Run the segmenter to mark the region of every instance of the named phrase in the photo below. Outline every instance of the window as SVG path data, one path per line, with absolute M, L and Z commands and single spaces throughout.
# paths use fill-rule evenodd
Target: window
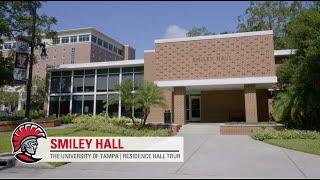
M 108 49 L 108 42 L 104 41 L 103 43 L 103 47 L 107 49 Z
M 100 114 L 101 113 L 106 112 L 106 108 L 103 106 L 105 105 L 104 101 L 107 100 L 107 95 L 97 95 L 96 98 L 96 114 Z
M 102 46 L 102 42 L 103 42 L 99 37 L 98 41 L 98 45 Z
M 77 42 L 77 36 L 71 36 L 71 43 Z
M 95 70 L 87 70 L 85 71 L 84 86 L 84 92 L 92 92 L 94 91 L 95 77 Z
M 81 95 L 75 95 L 77 96 L 73 96 L 72 99 L 72 113 L 75 114 L 82 114 L 82 100 L 83 96 Z
M 16 43 L 12 43 L 12 48 L 15 48 L 16 47 Z
M 109 50 L 112 51 L 113 49 L 113 45 L 109 43 Z
M 71 91 L 71 72 L 69 71 L 64 71 L 66 72 L 62 72 L 61 83 L 61 93 L 70 93 Z
M 97 43 L 97 37 L 93 35 L 91 35 L 91 41 L 95 43 Z
M 116 54 L 118 50 L 118 49 L 115 45 L 114 47 L 113 50 Z
M 60 38 L 54 38 L 53 40 L 53 44 L 59 44 L 60 42 Z
M 70 96 L 61 96 L 60 99 L 60 109 L 59 116 L 69 114 L 70 112 Z
M 131 81 L 132 81 L 132 91 L 133 89 L 133 67 L 129 67 L 127 68 L 122 68 L 122 81 L 120 82 Z
M 49 114 L 51 115 L 55 115 L 57 117 L 59 113 L 59 97 L 57 96 L 52 96 L 50 97 L 49 110 Z
M 84 71 L 74 71 L 73 84 L 73 92 L 83 92 L 83 75 Z
M 111 68 L 113 69 L 109 69 L 108 87 L 108 91 L 115 91 L 116 86 L 119 84 L 119 75 L 120 69 L 118 68 Z
M 93 110 L 94 96 L 92 95 L 86 95 L 84 96 L 83 107 L 83 114 L 93 114 Z
M 61 40 L 62 42 L 60 43 L 69 43 L 69 37 L 62 37 Z
M 108 105 L 108 115 L 111 117 L 118 117 L 119 108 L 119 104 L 117 103 L 112 104 Z M 117 94 L 109 94 L 108 97 L 108 101 L 119 102 L 119 95 Z
M 100 69 L 102 70 L 98 70 L 97 73 L 97 92 L 106 92 L 107 90 L 108 75 L 107 72 L 108 74 L 108 69 Z
M 79 42 L 89 41 L 89 35 L 79 35 Z
M 75 62 L 75 48 L 72 48 L 71 51 L 71 64 L 74 64 Z
M 12 48 L 11 43 L 5 43 L 4 45 L 4 49 L 11 49 Z
M 121 55 L 122 55 L 122 50 L 120 49 L 118 49 L 118 54 Z
M 51 80 L 50 93 L 60 93 L 60 84 L 61 76 L 61 72 L 52 72 L 51 75 Z

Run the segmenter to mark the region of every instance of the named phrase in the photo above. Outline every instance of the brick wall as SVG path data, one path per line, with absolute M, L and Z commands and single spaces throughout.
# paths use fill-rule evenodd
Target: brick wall
M 102 62 L 111 61 L 122 60 L 123 58 L 123 57 L 110 52 L 105 49 L 98 46 L 94 44 L 92 44 L 91 47 L 91 62 Z
M 275 65 L 273 43 L 273 35 L 261 35 L 259 36 L 238 37 L 232 38 L 199 40 L 178 42 L 159 43 L 155 44 L 155 56 L 156 60 L 154 65 L 156 68 L 154 72 L 158 80 L 176 80 L 226 78 L 237 77 L 268 76 L 275 76 Z

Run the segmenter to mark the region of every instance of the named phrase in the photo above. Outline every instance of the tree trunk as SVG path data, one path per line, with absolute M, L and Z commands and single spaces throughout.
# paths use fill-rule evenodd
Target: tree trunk
M 146 109 L 145 111 L 144 109 L 144 115 L 143 122 L 143 126 L 145 126 L 147 118 L 150 112 L 150 109 Z

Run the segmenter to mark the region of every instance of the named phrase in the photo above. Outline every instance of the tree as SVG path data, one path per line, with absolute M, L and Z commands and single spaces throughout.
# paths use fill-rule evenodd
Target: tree
M 202 36 L 210 35 L 212 35 L 215 34 L 207 30 L 207 28 L 205 27 L 197 28 L 199 27 L 194 27 L 186 34 L 188 38 L 189 37 Z
M 31 9 L 31 1 L 0 1 L 0 36 L 1 38 L 0 43 L 2 43 L 4 39 L 10 39 L 23 38 L 31 41 L 31 34 L 32 18 L 30 13 Z M 57 23 L 56 18 L 48 16 L 44 14 L 37 14 L 36 33 L 36 42 L 40 43 L 42 38 L 52 38 L 56 36 L 56 32 L 52 30 L 52 25 Z M 13 56 L 4 59 L 0 54 L 0 69 L 1 75 L 0 82 L 0 86 L 5 84 L 12 85 L 13 83 Z M 37 1 L 33 1 L 37 9 L 41 8 L 43 2 Z
M 143 118 L 142 125 L 145 125 L 146 123 L 147 118 L 150 113 L 150 108 L 153 106 L 164 106 L 164 99 L 162 93 L 158 87 L 155 84 L 146 82 L 142 84 L 135 84 L 131 81 L 125 81 L 118 85 L 117 84 L 116 91 L 120 92 L 121 98 L 121 105 L 125 106 L 126 116 L 129 117 L 132 121 L 134 125 L 135 123 L 135 118 L 132 114 L 132 106 L 136 109 L 142 109 L 143 113 Z M 119 100 L 115 99 L 110 99 L 107 101 L 105 101 L 106 105 L 117 104 Z M 134 91 L 134 87 L 136 87 L 135 89 Z
M 1 87 L 5 85 L 13 85 L 13 71 L 14 65 L 13 56 L 11 56 L 11 55 L 5 58 L 2 55 L 2 53 L 0 53 L 0 86 Z M 13 53 L 8 53 L 11 54 Z
M 0 104 L 3 104 L 9 106 L 11 108 L 12 105 L 16 104 L 19 100 L 19 93 L 17 92 L 11 92 L 5 91 L 2 87 L 0 90 Z
M 150 110 L 152 106 L 164 107 L 165 103 L 164 102 L 164 98 L 162 93 L 160 89 L 153 83 L 146 82 L 142 84 L 138 87 L 136 98 L 137 96 L 137 105 L 136 103 L 137 108 L 141 108 L 143 112 L 143 120 L 142 124 L 145 125 L 146 123 L 146 121 L 150 113 Z
M 45 97 L 46 99 L 45 83 L 45 79 L 38 77 L 34 77 L 32 81 L 33 81 L 32 85 L 33 84 L 31 96 L 31 109 L 34 110 L 43 110 L 44 103 Z
M 306 4 L 299 1 L 294 1 L 289 3 L 285 1 L 251 1 L 250 6 L 246 9 L 244 13 L 238 16 L 238 24 L 237 28 L 239 32 L 257 31 L 266 30 L 273 30 L 274 34 L 275 48 L 278 49 L 289 48 L 284 39 L 285 33 L 285 28 L 290 19 L 296 16 L 301 12 L 305 10 Z
M 293 127 L 305 129 L 320 129 L 320 48 L 320 13 L 318 9 L 311 7 L 308 11 L 302 12 L 294 18 L 291 21 L 286 28 L 286 41 L 290 47 L 297 50 L 296 55 L 287 59 L 277 72 L 278 79 L 283 88 L 279 94 L 275 97 L 274 112 L 275 119 L 279 121 L 288 121 L 289 125 Z
M 125 82 L 124 80 L 121 84 L 117 85 L 115 89 L 120 93 L 121 97 L 121 105 L 123 105 L 125 109 L 126 112 L 124 114 L 131 119 L 133 124 L 135 124 L 135 120 L 132 114 L 132 107 L 134 107 L 136 105 L 137 101 L 136 97 L 136 93 L 133 91 L 134 85 L 133 81 L 127 80 Z M 108 105 L 116 104 L 118 103 L 118 99 L 110 99 L 107 101 L 103 101 L 106 103 L 106 107 Z

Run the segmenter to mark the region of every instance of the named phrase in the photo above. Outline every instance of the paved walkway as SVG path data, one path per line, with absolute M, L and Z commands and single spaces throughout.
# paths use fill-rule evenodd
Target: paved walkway
M 0 178 L 61 178 L 65 177 L 80 178 L 320 178 L 320 156 L 313 155 L 285 149 L 274 146 L 253 140 L 247 136 L 224 136 L 216 135 L 219 129 L 217 124 L 189 124 L 183 128 L 179 135 L 185 137 L 185 159 L 183 163 L 70 163 L 55 169 L 14 168 L 0 171 Z

